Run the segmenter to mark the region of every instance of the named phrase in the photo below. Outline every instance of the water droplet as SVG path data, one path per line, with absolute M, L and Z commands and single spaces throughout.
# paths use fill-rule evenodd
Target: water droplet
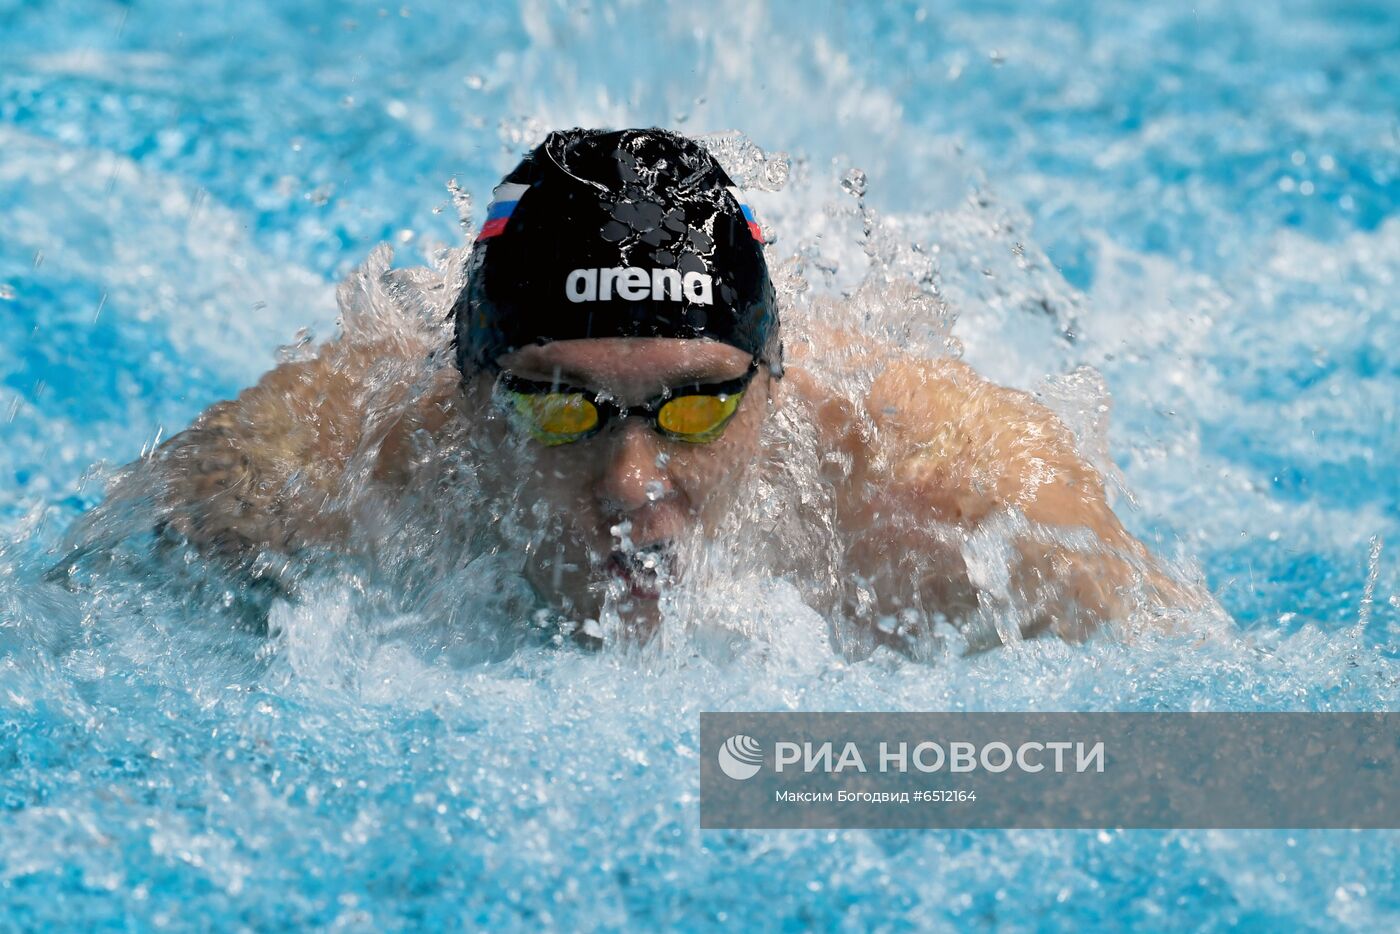
M 998 67 L 1005 63 L 1006 59 L 1004 53 L 997 49 L 992 49 L 989 53 L 989 58 L 993 65 Z
M 665 485 L 660 481 L 654 480 L 647 483 L 645 489 L 646 496 L 649 501 L 654 502 L 658 501 L 666 495 Z
M 398 241 L 402 244 L 409 244 L 414 240 L 416 233 L 411 229 L 406 228 L 398 231 L 397 236 Z
M 315 353 L 311 349 L 315 339 L 314 333 L 310 328 L 302 327 L 295 332 L 293 342 L 278 348 L 277 355 L 280 362 L 290 362 L 310 359 Z
M 778 191 L 785 187 L 790 177 L 791 169 L 791 157 L 785 152 L 777 152 L 769 155 L 763 166 L 763 187 L 770 191 Z
M 625 520 L 610 527 L 609 531 L 611 536 L 619 541 L 620 547 L 624 550 L 630 550 L 632 546 L 630 535 L 632 524 L 629 520 Z
M 469 89 L 478 91 L 483 89 L 486 83 L 484 78 L 481 74 L 472 73 L 465 77 L 464 82 Z
M 846 173 L 841 182 L 841 187 L 849 194 L 857 198 L 862 198 L 866 192 L 867 180 L 866 174 L 860 168 L 852 168 Z
M 463 229 L 469 231 L 471 226 L 472 198 L 470 194 L 461 188 L 457 178 L 453 177 L 448 182 L 446 186 L 448 190 L 460 224 Z
M 10 301 L 16 297 L 16 292 L 13 286 L 7 283 L 0 283 L 0 300 Z

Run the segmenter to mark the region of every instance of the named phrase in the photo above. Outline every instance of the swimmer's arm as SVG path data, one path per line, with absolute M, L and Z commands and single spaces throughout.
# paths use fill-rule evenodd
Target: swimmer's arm
M 897 362 L 875 380 L 867 402 L 877 444 L 866 485 L 876 490 L 892 550 L 939 548 L 929 530 L 938 527 L 974 534 L 993 523 L 1002 522 L 1013 543 L 1006 594 L 1022 611 L 1026 636 L 1047 630 L 1069 639 L 1082 638 L 1104 621 L 1128 621 L 1145 596 L 1154 603 L 1177 604 L 1185 598 L 1180 587 L 1163 575 L 1144 546 L 1126 531 L 1107 503 L 1102 477 L 1077 452 L 1072 434 L 1054 415 L 1028 395 L 989 383 L 959 361 Z M 937 582 L 913 582 L 916 588 L 937 590 Z

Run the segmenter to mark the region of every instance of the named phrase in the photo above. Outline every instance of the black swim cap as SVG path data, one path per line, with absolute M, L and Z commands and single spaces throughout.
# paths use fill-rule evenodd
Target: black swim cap
M 576 129 L 552 133 L 498 185 L 469 259 L 467 283 L 454 308 L 458 366 L 465 375 L 478 367 L 491 368 L 498 357 L 527 345 L 565 339 L 612 337 L 711 338 L 743 349 L 781 376 L 778 311 L 762 248 L 762 235 L 739 190 L 709 152 L 696 142 L 662 129 L 607 131 Z

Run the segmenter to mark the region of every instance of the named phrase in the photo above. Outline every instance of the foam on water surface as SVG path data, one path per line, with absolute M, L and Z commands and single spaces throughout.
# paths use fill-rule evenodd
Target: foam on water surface
M 179 927 L 688 924 L 787 927 L 1394 927 L 1399 910 L 1392 833 L 1255 832 L 701 833 L 697 826 L 699 710 L 1392 710 L 1400 692 L 1400 519 L 1396 491 L 1400 326 L 1392 297 L 1400 266 L 1400 140 L 1393 117 L 1400 23 L 1386 4 L 1322 7 L 998 5 L 846 7 L 725 3 L 703 18 L 683 4 L 242 5 L 216 14 L 174 6 L 0 4 L 0 329 L 0 826 L 0 907 L 20 927 L 131 919 Z M 462 212 L 549 126 L 654 123 L 705 135 L 749 191 L 794 318 L 832 316 L 930 355 L 959 354 L 992 378 L 1041 393 L 1106 475 L 1124 522 L 1185 577 L 1201 576 L 1235 624 L 1224 636 L 1029 642 L 964 658 L 952 633 L 917 662 L 886 651 L 847 658 L 792 581 L 724 566 L 710 592 L 682 594 L 676 625 L 648 647 L 555 647 L 507 571 L 486 561 L 451 567 L 436 581 L 387 581 L 353 565 L 308 580 L 298 601 L 248 594 L 199 567 L 149 566 L 137 539 L 118 549 L 118 563 L 74 592 L 44 582 L 66 528 L 96 504 L 113 472 L 297 348 L 300 327 L 330 337 L 337 321 L 367 339 L 439 326 Z M 269 615 L 270 639 L 239 626 L 250 602 Z

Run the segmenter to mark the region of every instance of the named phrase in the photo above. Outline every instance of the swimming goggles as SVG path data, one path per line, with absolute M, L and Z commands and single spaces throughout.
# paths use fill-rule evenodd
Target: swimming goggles
M 599 433 L 611 417 L 643 417 L 649 421 L 653 430 L 670 439 L 690 443 L 709 443 L 719 437 L 735 413 L 758 366 L 755 360 L 744 375 L 724 382 L 687 384 L 668 388 L 664 393 L 640 405 L 625 407 L 603 394 L 554 382 L 524 379 L 509 373 L 502 373 L 498 384 L 521 426 L 540 443 L 553 446 L 576 442 Z

